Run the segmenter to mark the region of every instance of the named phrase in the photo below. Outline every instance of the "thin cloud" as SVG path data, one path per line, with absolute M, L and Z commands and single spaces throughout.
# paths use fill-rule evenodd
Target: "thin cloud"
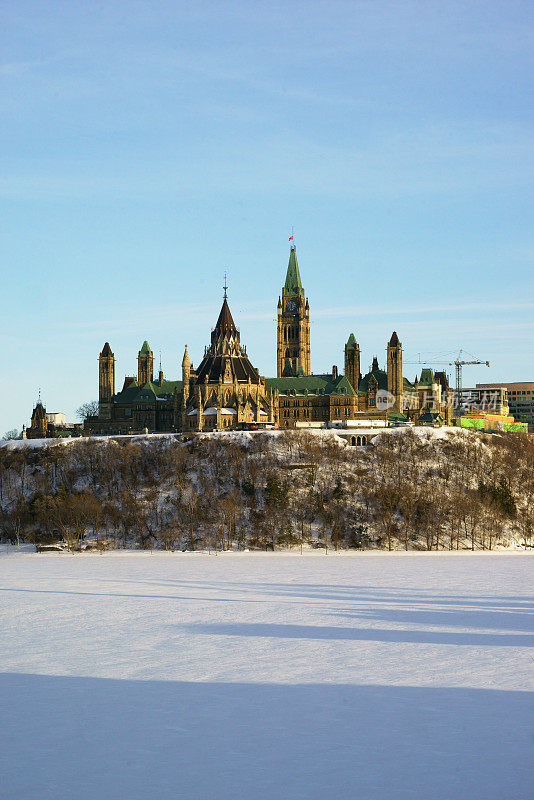
M 417 306 L 382 306 L 378 305 L 368 306 L 354 306 L 336 307 L 314 310 L 312 315 L 321 318 L 334 318 L 370 316 L 397 316 L 404 315 L 466 312 L 507 311 L 525 311 L 534 309 L 534 302 L 508 302 L 504 303 L 498 302 L 492 303 L 482 302 L 480 303 L 440 304 Z

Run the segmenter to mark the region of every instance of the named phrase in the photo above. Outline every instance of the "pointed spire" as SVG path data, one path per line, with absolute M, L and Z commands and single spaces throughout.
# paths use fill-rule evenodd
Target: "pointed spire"
M 108 357 L 113 356 L 113 354 L 110 347 L 109 342 L 105 342 L 105 343 L 100 355 L 103 357 Z
M 374 372 L 379 370 L 378 360 L 376 356 L 373 357 L 372 367 L 371 371 Z
M 290 296 L 299 295 L 304 295 L 303 289 L 300 276 L 295 246 L 292 245 L 290 253 L 288 266 L 284 288 L 285 294 Z
M 355 337 L 353 333 L 351 333 L 348 339 L 346 344 L 346 348 L 350 350 L 356 348 L 356 341 Z
M 151 353 L 150 347 L 147 341 L 148 340 L 145 340 L 141 348 L 140 353 L 144 354 L 148 354 Z
M 390 347 L 398 347 L 399 345 L 399 340 L 396 331 L 394 331 L 391 337 L 389 344 Z
M 184 354 L 182 362 L 182 367 L 189 367 L 191 362 L 190 363 L 189 353 L 188 355 L 187 343 L 185 346 Z
M 219 316 L 214 330 L 220 334 L 229 333 L 237 334 L 237 329 L 234 323 L 228 304 L 226 296 L 225 296 Z

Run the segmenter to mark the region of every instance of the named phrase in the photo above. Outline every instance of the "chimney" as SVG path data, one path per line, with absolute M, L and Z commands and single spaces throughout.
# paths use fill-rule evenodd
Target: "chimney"
M 159 373 L 159 377 L 158 382 L 159 380 L 159 385 L 161 386 L 163 382 L 163 372 L 160 368 Z
M 338 369 L 336 365 L 333 365 L 332 370 L 332 381 L 335 381 L 338 377 Z

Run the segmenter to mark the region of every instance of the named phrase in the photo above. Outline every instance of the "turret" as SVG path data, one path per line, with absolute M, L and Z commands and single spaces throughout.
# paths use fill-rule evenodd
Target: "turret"
M 345 346 L 345 375 L 356 392 L 358 391 L 358 388 L 361 377 L 360 368 L 360 349 L 353 333 L 351 333 Z
M 402 363 L 402 346 L 395 331 L 394 331 L 387 346 L 387 375 L 388 391 L 394 398 L 394 405 L 392 410 L 398 412 L 402 412 L 403 408 L 403 386 Z
M 32 412 L 30 432 L 30 438 L 45 438 L 47 435 L 47 424 L 46 409 L 41 400 L 40 390 L 39 393 L 39 398 Z
M 191 366 L 191 364 L 188 352 L 187 343 L 185 346 L 184 355 L 182 361 L 182 379 L 185 381 L 189 381 Z
M 138 354 L 138 384 L 140 386 L 153 381 L 153 354 L 146 340 L 145 340 Z
M 185 345 L 184 355 L 182 361 L 182 370 L 183 392 L 183 405 L 186 405 L 189 394 L 190 379 L 191 369 L 191 364 L 188 352 L 187 345 Z
M 108 342 L 106 342 L 99 356 L 99 419 L 104 420 L 111 420 L 112 399 L 115 392 L 115 358 Z

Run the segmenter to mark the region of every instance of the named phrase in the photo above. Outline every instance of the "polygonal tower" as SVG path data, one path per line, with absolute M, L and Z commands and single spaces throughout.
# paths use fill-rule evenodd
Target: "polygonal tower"
M 353 333 L 351 333 L 345 347 L 345 375 L 356 392 L 358 391 L 358 388 L 361 377 L 360 368 L 360 349 Z
M 153 381 L 153 354 L 146 340 L 145 340 L 138 354 L 138 384 L 140 386 Z
M 45 438 L 47 434 L 47 424 L 46 409 L 44 405 L 41 401 L 40 392 L 39 394 L 39 398 L 34 409 L 33 410 L 31 420 L 31 426 L 27 433 L 30 438 Z
M 291 245 L 290 254 L 285 284 L 282 290 L 282 296 L 278 303 L 277 354 L 277 376 L 288 375 L 309 375 L 311 371 L 309 304 L 301 282 L 295 245 Z
M 115 361 L 113 353 L 108 342 L 106 342 L 99 356 L 99 419 L 104 420 L 111 420 L 111 415 L 112 399 L 115 392 Z
M 388 392 L 394 397 L 395 401 L 391 411 L 402 412 L 403 408 L 403 385 L 402 362 L 402 346 L 395 331 L 394 331 L 388 344 L 387 349 L 387 378 Z

